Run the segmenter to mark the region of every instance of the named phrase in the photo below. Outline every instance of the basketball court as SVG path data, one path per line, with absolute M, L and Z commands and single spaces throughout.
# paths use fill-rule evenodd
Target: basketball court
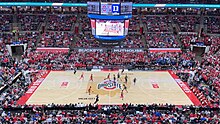
M 119 71 L 78 71 L 75 75 L 73 71 L 47 71 L 42 77 L 31 85 L 25 95 L 19 99 L 18 104 L 33 104 L 37 105 L 54 103 L 57 104 L 82 103 L 88 104 L 91 103 L 93 104 L 95 100 L 97 93 L 99 96 L 99 100 L 98 104 L 120 104 L 124 103 L 145 104 L 153 104 L 151 103 L 164 104 L 168 103 L 171 104 L 180 105 L 201 104 L 198 100 L 185 83 L 184 83 L 171 71 L 127 71 L 123 73 Z M 135 77 L 137 79 L 136 83 L 132 82 Z M 125 83 L 125 77 L 127 74 L 127 83 Z M 91 85 L 90 95 L 88 90 Z M 122 89 L 127 86 L 127 91 Z M 121 92 L 123 92 L 123 99 L 122 101 Z M 92 73 L 93 81 L 90 79 Z M 85 77 L 80 79 L 81 75 Z M 113 79 L 115 74 L 116 80 Z M 119 73 L 120 78 L 117 78 Z M 109 74 L 110 78 L 107 78 Z

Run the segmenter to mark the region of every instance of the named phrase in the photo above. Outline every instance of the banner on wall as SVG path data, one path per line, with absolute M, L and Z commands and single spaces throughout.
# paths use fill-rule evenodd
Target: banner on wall
M 69 52 L 69 48 L 55 48 L 57 47 L 54 48 L 50 47 L 46 48 L 42 48 L 38 47 L 36 50 L 36 51 L 43 52 Z
M 180 48 L 149 48 L 149 51 L 152 52 L 182 52 Z
M 117 48 L 119 49 L 113 49 L 112 52 L 144 52 L 144 50 L 142 49 L 127 49 L 121 48 L 123 49 Z
M 97 48 L 81 48 L 77 49 L 78 51 L 79 52 L 102 52 L 107 51 L 105 49 Z

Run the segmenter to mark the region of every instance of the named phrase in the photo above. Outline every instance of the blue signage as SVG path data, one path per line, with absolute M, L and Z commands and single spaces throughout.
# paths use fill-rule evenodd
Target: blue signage
M 101 36 L 95 35 L 96 40 L 97 39 L 104 40 L 120 40 L 125 38 L 125 36 Z
M 119 15 L 120 13 L 120 4 L 119 3 L 115 4 L 116 3 L 112 4 L 112 15 Z

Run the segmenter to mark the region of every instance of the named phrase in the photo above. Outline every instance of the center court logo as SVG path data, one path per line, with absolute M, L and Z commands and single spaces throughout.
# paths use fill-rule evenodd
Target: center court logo
M 97 89 L 111 90 L 122 89 L 121 83 L 120 85 L 117 81 L 109 80 L 108 79 L 101 82 L 102 83 L 97 84 Z

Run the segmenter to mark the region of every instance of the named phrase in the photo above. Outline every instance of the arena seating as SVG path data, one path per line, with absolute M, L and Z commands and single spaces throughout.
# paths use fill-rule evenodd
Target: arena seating
M 70 32 L 45 32 L 44 34 L 43 32 L 40 42 L 37 46 L 40 47 L 69 47 L 71 45 L 71 41 L 73 41 L 74 34 Z
M 13 20 L 12 15 L 1 14 L 0 17 L 1 22 L 0 23 L 0 31 L 6 32 L 7 31 L 11 31 L 12 29 L 11 22 L 12 24 L 12 18 Z
M 197 34 L 181 34 L 179 38 L 182 44 L 182 47 L 186 49 L 189 49 L 191 45 L 191 42 L 196 43 L 194 42 L 198 42 L 198 38 Z
M 29 63 L 31 67 L 35 69 L 40 69 L 57 70 L 64 70 L 65 67 L 64 67 L 68 60 L 67 57 L 68 53 L 64 52 L 65 53 L 61 52 L 40 52 L 34 51 L 36 52 L 31 52 L 27 54 L 28 60 L 27 59 L 28 65 Z M 71 64 L 69 63 L 68 63 L 69 65 Z
M 210 42 L 212 42 L 210 51 L 203 56 L 201 63 L 200 62 L 197 66 L 197 70 L 193 73 L 194 76 L 189 81 L 189 75 L 187 74 L 179 74 L 182 79 L 186 81 L 190 84 L 192 90 L 197 96 L 200 100 L 203 105 L 210 105 L 219 106 L 220 103 L 219 102 L 220 98 L 218 94 L 219 90 L 220 90 L 219 79 L 219 59 L 220 55 L 219 50 L 219 37 L 217 38 L 209 37 L 213 40 Z
M 219 73 L 220 65 L 220 53 L 219 48 L 220 44 L 219 29 L 219 9 L 215 10 L 214 9 L 204 10 L 204 21 L 200 19 L 199 9 L 158 9 L 153 8 L 143 11 L 143 16 L 139 13 L 130 20 L 130 29 L 133 33 L 129 33 L 125 40 L 121 41 L 120 46 L 107 48 L 108 50 L 102 52 L 96 51 L 79 52 L 77 48 L 103 48 L 91 35 L 91 30 L 88 18 L 85 15 L 78 13 L 79 17 L 69 14 L 54 11 L 54 15 L 49 9 L 39 8 L 18 7 L 17 17 L 12 10 L 0 10 L 0 22 L 0 90 L 7 85 L 9 87 L 0 93 L 0 115 L 0 123 L 96 123 L 100 124 L 111 123 L 183 123 L 210 123 L 216 124 L 220 123 L 220 107 L 220 81 Z M 59 105 L 54 104 L 37 106 L 33 105 L 18 105 L 17 100 L 28 90 L 30 83 L 37 80 L 42 72 L 37 70 L 62 70 L 85 69 L 89 67 L 107 66 L 105 65 L 126 67 L 128 66 L 140 70 L 172 70 L 180 77 L 182 81 L 187 82 L 191 90 L 201 102 L 202 106 L 167 105 L 156 104 L 146 105 L 148 104 L 138 105 L 129 104 L 119 105 L 86 105 L 82 103 Z M 5 46 L 16 41 L 28 44 L 28 49 L 20 60 L 14 59 Z M 201 42 L 205 45 L 210 47 L 208 52 L 201 56 L 200 60 L 196 60 L 195 55 L 189 48 L 192 42 Z M 49 52 L 35 51 L 35 47 L 50 47 L 69 48 L 73 50 L 67 52 L 53 51 Z M 147 48 L 178 48 L 183 47 L 182 52 L 150 52 Z M 114 48 L 132 48 L 145 49 L 141 52 L 110 52 Z M 133 1 L 139 3 L 179 3 L 181 0 L 161 0 L 145 1 Z M 192 1 L 186 0 L 180 2 L 187 3 L 217 3 L 220 1 L 212 0 L 205 0 L 202 2 L 198 0 Z M 180 28 L 179 32 L 188 32 L 185 34 L 174 34 L 172 31 L 172 21 Z M 81 34 L 74 34 L 72 29 L 78 21 L 82 29 Z M 147 25 L 145 34 L 139 34 L 140 21 Z M 11 32 L 14 20 L 21 24 L 17 32 Z M 200 37 L 198 34 L 201 21 L 203 23 L 206 31 L 202 32 Z M 48 0 L 48 2 L 79 2 L 75 0 Z M 46 24 L 45 31 L 37 31 L 42 23 Z M 19 71 L 23 74 L 17 80 L 13 80 Z M 31 71 L 25 75 L 24 71 Z M 28 0 L 18 0 L 22 2 Z M 145 15 L 150 13 L 150 17 Z M 193 31 L 195 34 L 188 33 Z M 41 0 L 38 2 L 46 2 Z M 35 73 L 31 73 L 32 69 Z
M 92 33 L 87 33 L 85 32 L 84 34 L 80 34 L 75 36 L 76 40 L 75 42 L 76 42 L 73 47 L 84 48 L 93 48 L 100 47 L 99 44 L 99 42 L 95 40 L 91 34 Z
M 74 43 L 73 46 L 80 48 L 93 48 L 102 47 L 101 45 L 100 47 L 99 41 L 98 41 L 92 37 L 91 33 L 85 33 L 83 34 L 78 35 L 74 38 L 76 38 L 76 42 L 74 46 Z M 117 48 L 144 48 L 144 43 L 142 41 L 142 36 L 137 34 L 131 33 L 129 33 L 126 39 L 122 40 L 119 46 L 114 46 Z
M 4 86 L 11 82 L 12 81 L 14 76 L 15 76 L 17 70 L 16 69 L 16 63 L 13 62 L 16 61 L 12 58 L 5 46 L 4 39 L 1 39 L 0 42 L 0 89 Z
M 181 32 L 194 32 L 198 31 L 196 29 L 197 24 L 199 24 L 200 17 L 196 16 L 173 16 L 174 23 L 176 23 L 179 27 Z
M 77 17 L 72 15 L 49 15 L 48 20 L 48 24 L 47 29 L 50 31 L 70 31 L 71 29 L 71 28 L 75 22 Z
M 20 15 L 22 14 L 18 15 L 18 22 L 19 22 L 21 27 L 21 31 L 37 31 L 37 30 L 41 24 L 41 23 L 45 21 L 46 17 L 45 15 Z
M 28 48 L 33 48 L 37 46 L 37 40 L 39 37 L 39 33 L 37 32 L 26 32 L 24 33 L 19 33 L 18 40 L 20 43 L 27 43 L 28 44 Z
M 213 9 L 209 8 L 211 9 L 206 9 L 205 12 L 206 15 L 213 16 L 218 16 L 220 12 L 219 9 Z
M 171 27 L 170 23 L 171 23 L 168 17 L 169 16 L 142 16 L 142 20 L 145 25 L 146 25 L 147 31 L 148 32 L 169 32 L 171 31 Z
M 220 17 L 205 17 L 204 22 L 204 23 L 207 27 L 207 33 L 218 34 L 220 34 L 220 25 L 219 27 L 220 23 Z
M 89 19 L 87 16 L 88 15 L 81 15 L 81 18 L 79 18 L 80 20 L 79 19 L 80 23 L 80 24 L 82 27 L 82 31 L 86 32 L 84 31 L 90 31 L 91 32 L 90 20 Z
M 146 41 L 149 48 L 179 48 L 180 46 L 176 40 L 175 36 L 171 33 L 149 33 L 147 34 L 146 35 Z
M 153 69 L 151 67 L 157 66 L 158 70 L 162 69 L 165 65 L 166 66 L 168 67 L 164 69 L 170 68 L 177 69 L 188 69 L 195 66 L 195 60 L 193 59 L 194 55 L 190 52 L 186 53 L 157 53 L 137 52 L 139 53 L 131 52 L 82 52 L 72 51 L 68 57 L 67 53 L 63 52 L 39 52 L 35 51 L 37 52 L 31 52 L 24 58 L 28 59 L 28 64 L 29 62 L 30 66 L 36 69 L 43 69 L 60 70 L 64 70 L 75 69 L 72 67 L 82 68 L 94 66 L 103 66 L 107 65 L 118 66 L 133 66 L 137 65 L 140 67 L 146 67 L 150 66 L 149 69 Z M 55 66 L 58 62 L 61 66 Z M 182 58 L 181 60 L 177 58 Z
M 130 20 L 129 27 L 129 32 L 138 32 L 140 28 L 140 24 L 139 26 L 140 21 L 140 17 L 137 15 L 133 15 L 132 19 Z
M 138 34 L 136 34 L 128 33 L 127 38 L 121 42 L 120 47 L 121 48 L 144 48 L 144 44 L 142 40 L 142 36 Z

